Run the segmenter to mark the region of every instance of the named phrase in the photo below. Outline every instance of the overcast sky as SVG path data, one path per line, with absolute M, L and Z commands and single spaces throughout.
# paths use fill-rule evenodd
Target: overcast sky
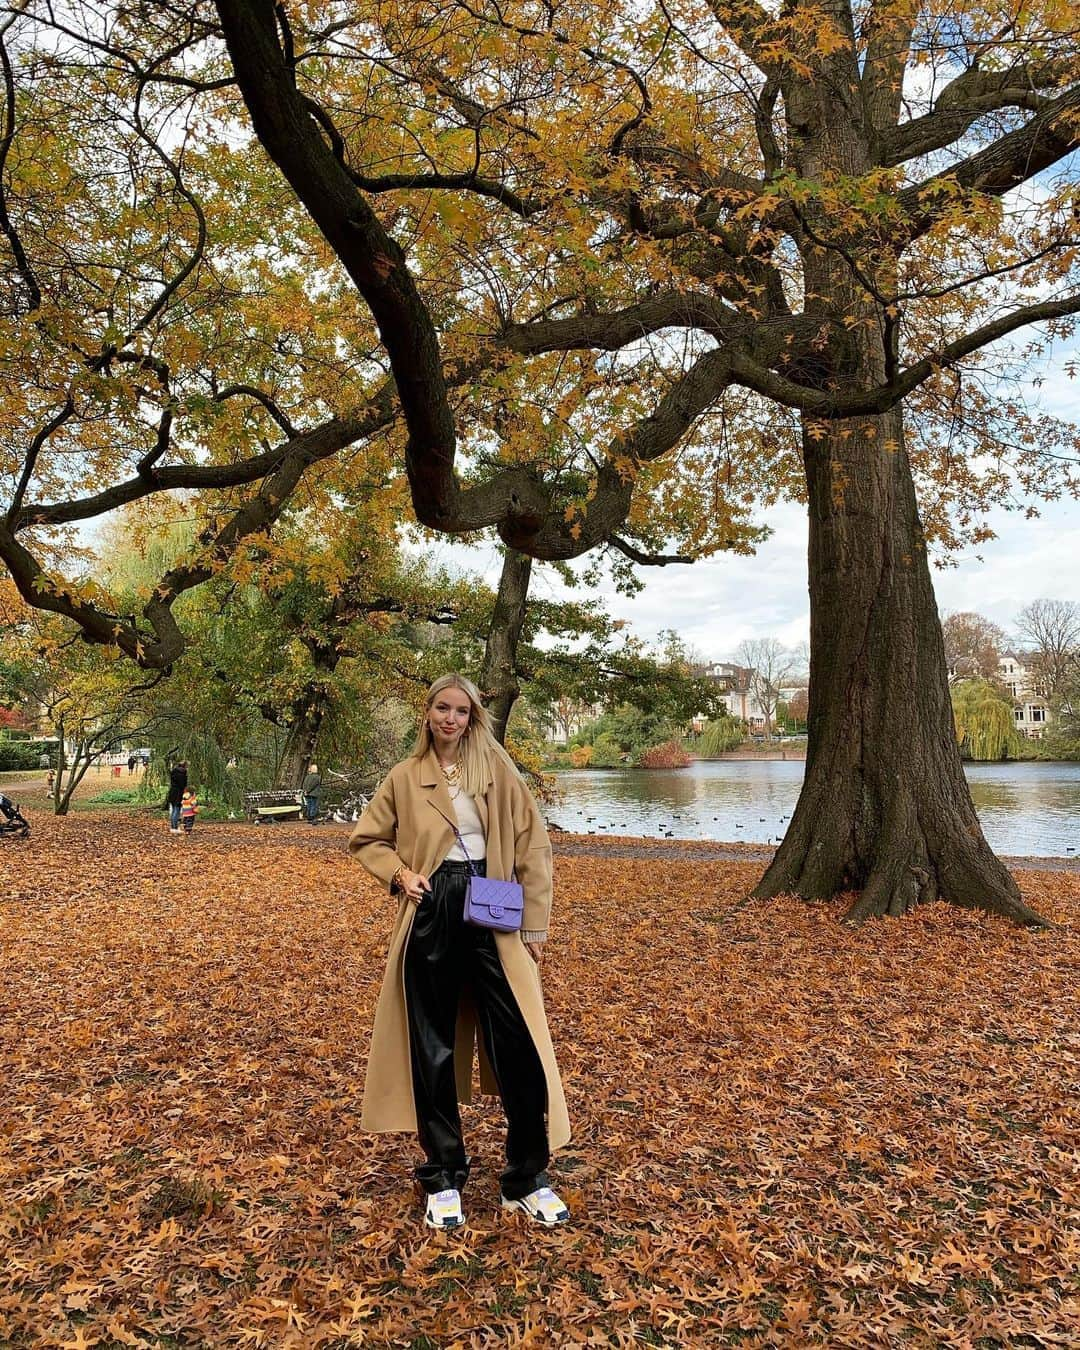
M 688 566 L 640 569 L 646 588 L 634 598 L 623 597 L 609 587 L 598 596 L 613 616 L 628 620 L 634 633 L 650 643 L 664 630 L 673 629 L 706 660 L 730 659 L 743 639 L 773 637 L 790 647 L 809 640 L 806 508 L 786 503 L 763 517 L 774 532 L 753 557 L 721 556 Z M 940 612 L 975 610 L 1010 631 L 1020 609 L 1041 597 L 1080 601 L 1080 503 L 1072 500 L 1041 505 L 1038 519 L 1025 519 L 1022 512 L 995 511 L 988 518 L 998 537 L 960 556 L 955 566 L 932 572 Z M 1053 362 L 1038 398 L 1044 409 L 1080 422 L 1080 389 L 1063 375 L 1064 356 Z M 497 585 L 500 562 L 493 546 L 463 547 L 438 546 L 436 555 Z M 550 569 L 534 570 L 533 593 L 560 596 L 566 592 Z

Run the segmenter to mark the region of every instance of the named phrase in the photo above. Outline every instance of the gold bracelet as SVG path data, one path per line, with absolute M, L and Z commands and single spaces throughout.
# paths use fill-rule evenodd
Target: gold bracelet
M 400 888 L 400 879 L 402 874 L 406 869 L 404 864 L 400 864 L 393 874 L 390 880 L 390 887 L 391 891 Z

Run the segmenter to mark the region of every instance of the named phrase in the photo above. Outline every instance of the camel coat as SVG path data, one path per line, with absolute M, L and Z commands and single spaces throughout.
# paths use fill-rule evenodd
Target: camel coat
M 369 872 L 388 886 L 395 871 L 402 864 L 430 878 L 454 844 L 452 802 L 433 750 L 422 760 L 410 757 L 393 767 L 351 833 L 349 848 Z M 524 892 L 524 931 L 546 932 L 552 889 L 551 847 L 543 820 L 527 787 L 508 762 L 492 754 L 487 790 L 476 798 L 477 811 L 484 825 L 488 877 L 508 880 L 514 872 Z M 375 1016 L 362 1109 L 362 1128 L 374 1132 L 416 1131 L 403 971 L 404 954 L 416 907 L 403 894 L 399 902 Z M 569 1141 L 570 1130 L 563 1091 L 545 1014 L 539 970 L 518 932 L 493 934 L 502 965 L 539 1055 L 547 1081 L 549 1145 L 554 1149 Z M 475 1013 L 466 992 L 459 1012 L 455 1051 L 455 1068 L 459 1101 L 470 1101 L 474 1048 L 478 1048 L 481 1090 L 492 1094 L 498 1089 L 476 1028 Z

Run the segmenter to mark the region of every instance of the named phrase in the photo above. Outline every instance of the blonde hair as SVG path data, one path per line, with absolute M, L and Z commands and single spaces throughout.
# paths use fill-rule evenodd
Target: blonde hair
M 412 754 L 414 758 L 423 759 L 434 744 L 427 715 L 437 695 L 447 689 L 457 689 L 466 695 L 470 703 L 469 723 L 459 742 L 458 758 L 462 768 L 460 783 L 463 791 L 471 797 L 482 796 L 491 775 L 493 759 L 502 759 L 516 774 L 517 770 L 506 751 L 497 741 L 491 730 L 491 718 L 482 702 L 479 689 L 470 679 L 458 673 L 448 673 L 435 680 L 425 696 L 422 719 Z

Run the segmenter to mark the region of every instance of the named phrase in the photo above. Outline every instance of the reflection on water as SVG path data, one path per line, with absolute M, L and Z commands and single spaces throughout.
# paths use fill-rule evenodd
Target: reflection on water
M 796 802 L 803 775 L 802 761 L 728 761 L 699 762 L 681 771 L 606 770 L 573 770 L 557 775 L 563 799 L 549 811 L 550 818 L 568 831 L 775 844 L 782 837 Z M 1080 847 L 1080 763 L 966 765 L 972 796 L 990 846 L 1008 855 L 1066 856 Z

